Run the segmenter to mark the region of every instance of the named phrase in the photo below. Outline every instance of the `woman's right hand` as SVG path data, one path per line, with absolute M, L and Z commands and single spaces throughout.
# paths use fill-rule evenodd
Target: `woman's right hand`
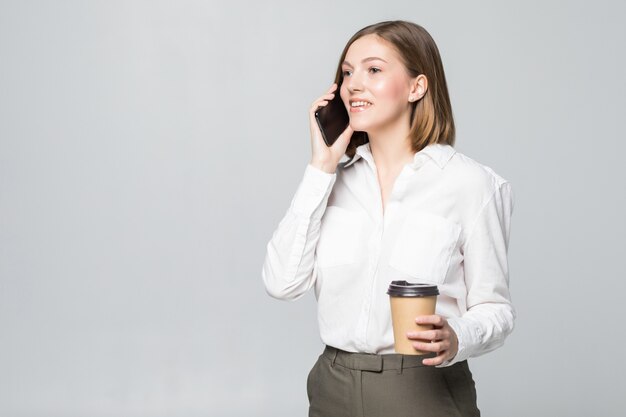
M 320 97 L 312 103 L 310 110 L 310 124 L 312 153 L 311 164 L 316 167 L 328 173 L 334 173 L 341 157 L 344 155 L 353 133 L 353 129 L 349 125 L 333 144 L 332 146 L 328 147 L 325 142 L 315 118 L 315 111 L 321 106 L 326 106 L 335 96 L 334 92 L 338 85 L 334 82 L 326 94 Z

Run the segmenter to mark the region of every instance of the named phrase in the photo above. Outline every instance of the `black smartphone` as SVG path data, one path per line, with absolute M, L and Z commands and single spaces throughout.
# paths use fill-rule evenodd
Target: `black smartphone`
M 340 135 L 346 129 L 349 124 L 349 116 L 338 90 L 337 90 L 333 99 L 325 106 L 321 106 L 316 110 L 315 115 L 316 120 L 326 144 L 329 147 L 335 142 Z

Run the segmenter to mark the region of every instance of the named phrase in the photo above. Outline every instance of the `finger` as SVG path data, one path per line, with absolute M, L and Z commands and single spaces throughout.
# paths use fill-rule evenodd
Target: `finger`
M 441 340 L 445 338 L 445 332 L 440 329 L 434 329 L 436 330 L 419 331 L 415 331 L 407 332 L 407 337 L 410 339 L 435 340 Z
M 439 365 L 446 361 L 447 352 L 442 352 L 438 356 L 431 358 L 427 358 L 422 361 L 423 364 L 429 366 L 434 366 Z
M 422 351 L 436 352 L 440 352 L 449 349 L 449 343 L 441 342 L 413 342 L 412 344 L 415 349 Z
M 339 149 L 345 149 L 344 147 L 348 145 L 353 133 L 354 132 L 352 128 L 351 128 L 349 124 L 339 136 L 335 142 L 331 145 L 331 147 Z
M 320 107 L 326 106 L 328 104 L 328 100 L 320 100 L 322 101 L 317 101 L 313 103 L 310 109 L 311 113 L 313 113 Z
M 312 107 L 319 103 L 323 101 L 329 101 L 334 98 L 334 94 L 331 93 L 320 97 L 311 105 Z
M 327 93 L 317 99 L 319 100 L 324 100 L 333 99 L 331 98 L 335 97 L 335 93 Z
M 428 315 L 424 316 L 418 316 L 415 320 L 417 324 L 432 324 L 439 327 L 443 326 L 446 322 L 444 318 L 439 315 Z
M 319 99 L 312 103 L 311 107 L 315 107 L 315 106 L 320 104 L 323 103 L 328 103 L 329 100 L 320 98 L 321 99 Z
M 442 352 L 450 348 L 450 342 L 446 340 L 442 340 L 438 342 L 433 341 L 427 342 L 413 342 L 413 347 L 418 350 L 426 350 L 430 352 Z
M 348 139 L 351 138 L 351 137 L 354 132 L 354 131 L 350 125 L 349 123 L 348 125 L 344 130 L 341 135 L 342 137 L 347 135 Z
M 328 91 L 330 92 L 334 91 L 337 87 L 337 83 L 333 83 Z

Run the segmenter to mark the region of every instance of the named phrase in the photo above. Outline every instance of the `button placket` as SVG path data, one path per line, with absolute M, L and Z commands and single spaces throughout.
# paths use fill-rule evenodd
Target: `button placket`
M 375 165 L 372 164 L 372 172 L 375 182 L 375 186 L 378 204 L 376 238 L 370 241 L 370 257 L 368 264 L 369 293 L 365 298 L 363 302 L 358 326 L 360 335 L 360 344 L 363 350 L 367 347 L 367 330 L 369 326 L 370 320 L 372 301 L 375 297 L 374 291 L 379 287 L 376 284 L 383 244 L 385 237 L 385 231 L 394 217 L 396 209 L 396 202 L 405 191 L 407 179 L 410 174 L 411 169 L 409 165 L 405 165 L 395 181 L 384 212 L 382 206 L 382 196 L 380 192 L 381 188 L 378 179 Z

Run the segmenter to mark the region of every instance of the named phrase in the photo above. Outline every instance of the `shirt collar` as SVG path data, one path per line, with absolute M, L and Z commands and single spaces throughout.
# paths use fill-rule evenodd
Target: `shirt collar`
M 366 143 L 361 145 L 356 148 L 356 150 L 355 154 L 352 159 L 348 162 L 346 164 L 344 167 L 345 168 L 349 167 L 351 165 L 361 158 L 365 158 L 367 160 L 371 162 L 373 160 L 370 148 L 370 146 L 369 142 Z
M 420 151 L 414 154 L 413 162 L 409 165 L 416 170 L 424 164 L 426 156 L 431 159 L 443 170 L 456 151 L 451 145 L 438 143 L 434 143 L 426 146 Z M 373 164 L 373 159 L 369 142 L 368 142 L 357 147 L 356 152 L 353 158 L 345 164 L 344 169 L 355 163 L 359 159 L 363 158 Z

